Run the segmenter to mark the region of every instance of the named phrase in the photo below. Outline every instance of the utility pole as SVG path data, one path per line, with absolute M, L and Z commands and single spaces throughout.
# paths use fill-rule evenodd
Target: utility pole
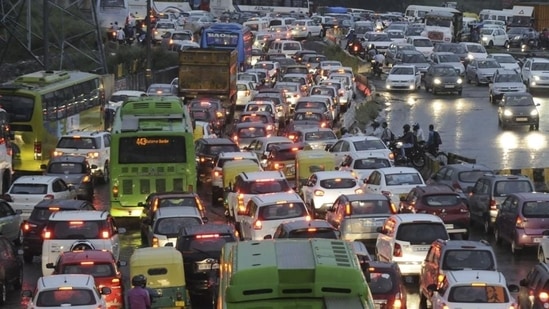
M 48 32 L 49 24 L 49 0 L 43 0 L 43 40 L 44 50 L 43 57 L 44 57 L 43 61 L 44 69 L 48 70 L 50 66 L 49 55 L 49 30 Z
M 152 60 L 151 49 L 152 41 L 151 34 L 152 36 L 151 21 L 151 0 L 147 0 L 146 5 L 147 3 L 147 8 L 146 25 L 147 29 L 146 40 L 146 70 L 145 74 L 146 80 L 146 84 L 147 88 L 151 85 L 152 81 Z

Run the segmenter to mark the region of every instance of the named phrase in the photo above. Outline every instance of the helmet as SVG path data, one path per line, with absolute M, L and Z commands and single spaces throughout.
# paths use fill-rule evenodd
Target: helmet
M 404 131 L 406 131 L 406 132 L 410 130 L 410 125 L 409 124 L 405 124 L 403 127 Z
M 132 278 L 132 285 L 135 286 L 145 287 L 147 282 L 147 278 L 144 275 L 140 274 L 135 276 Z
M 419 123 L 418 124 L 417 122 L 413 124 L 413 129 L 415 130 L 419 129 L 420 126 Z

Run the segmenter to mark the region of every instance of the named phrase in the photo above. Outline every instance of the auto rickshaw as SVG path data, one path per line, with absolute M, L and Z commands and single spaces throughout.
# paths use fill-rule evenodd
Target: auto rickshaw
M 130 278 L 140 274 L 144 275 L 147 279 L 147 288 L 152 298 L 151 308 L 190 308 L 191 304 L 190 297 L 186 285 L 183 258 L 180 252 L 173 247 L 149 247 L 135 249 L 130 259 Z
M 231 161 L 227 161 L 223 166 L 222 172 L 223 178 L 223 197 L 225 202 L 227 194 L 234 183 L 236 177 L 242 172 L 253 172 L 262 171 L 262 169 L 257 162 L 250 160 L 235 160 Z
M 305 184 L 308 178 L 314 173 L 320 171 L 331 171 L 335 170 L 335 157 L 333 153 L 327 152 L 323 150 L 302 150 L 297 153 L 295 160 L 296 182 L 296 192 L 300 192 L 301 187 Z

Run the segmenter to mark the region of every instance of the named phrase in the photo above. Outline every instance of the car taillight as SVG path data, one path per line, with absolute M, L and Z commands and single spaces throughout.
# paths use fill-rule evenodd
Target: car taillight
M 515 227 L 521 229 L 525 227 L 525 224 L 527 220 L 517 216 L 515 224 Z
M 284 164 L 280 163 L 275 163 L 274 166 L 275 169 L 280 169 L 284 167 Z
M 23 225 L 23 230 L 26 231 L 30 231 L 32 229 L 37 227 L 38 225 L 27 222 L 26 221 Z
M 322 122 L 321 124 L 321 128 L 326 128 L 327 127 L 327 123 L 326 122 Z
M 52 233 L 50 231 L 46 230 L 44 230 L 42 234 L 43 239 L 50 239 L 52 237 Z
M 217 177 L 221 177 L 222 175 L 222 171 L 214 171 L 214 176 Z
M 402 257 L 402 249 L 400 245 L 401 244 L 396 243 L 393 250 L 393 256 L 398 257 Z
M 82 182 L 86 183 L 91 182 L 91 177 L 88 175 L 86 175 L 82 180 Z
M 159 241 L 157 237 L 153 237 L 152 240 L 152 247 L 159 247 Z
M 549 301 L 549 294 L 546 292 L 540 292 L 538 296 L 538 297 L 541 302 L 545 302 Z
M 497 210 L 497 205 L 495 200 L 493 199 L 491 199 L 490 202 L 490 210 Z
M 320 190 L 314 190 L 314 195 L 317 196 L 322 196 L 324 195 L 324 191 Z
M 390 308 L 394 309 L 398 309 L 402 308 L 402 304 L 401 295 L 400 293 L 396 293 L 393 300 L 392 305 Z
M 260 220 L 256 220 L 253 224 L 254 231 L 255 230 L 261 230 L 262 228 L 262 222 Z
M 46 194 L 48 195 L 45 195 L 43 199 L 45 200 L 49 200 L 54 199 L 54 195 L 50 194 Z
M 87 157 L 92 159 L 97 158 L 99 157 L 99 153 L 97 152 L 89 152 L 87 155 Z
M 118 186 L 114 185 L 116 186 L 113 186 L 112 191 L 113 197 L 117 198 L 119 194 L 119 191 Z
M 358 46 L 354 46 L 354 50 L 355 52 L 358 51 Z
M 236 136 L 233 136 L 233 139 L 236 143 L 238 140 L 238 136 L 234 135 Z
M 54 157 L 63 155 L 63 152 L 59 151 L 54 151 L 53 154 Z
M 109 239 L 110 237 L 110 232 L 108 231 L 102 231 L 101 236 L 103 239 Z

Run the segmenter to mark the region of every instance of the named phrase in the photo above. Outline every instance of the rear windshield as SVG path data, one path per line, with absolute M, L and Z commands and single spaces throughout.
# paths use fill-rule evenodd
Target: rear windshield
M 387 149 L 383 142 L 380 140 L 364 140 L 362 141 L 357 141 L 353 142 L 353 143 L 355 147 L 356 151 L 372 150 L 383 149 Z
M 304 74 L 308 74 L 308 69 L 306 68 L 297 68 L 293 67 L 295 68 L 287 68 L 285 71 L 286 74 L 291 73 Z
M 247 106 L 245 111 L 256 112 L 267 112 L 271 113 L 273 112 L 272 107 L 271 105 L 267 104 L 251 104 Z
M 223 168 L 224 164 L 229 161 L 233 161 L 236 159 L 232 158 L 228 158 L 224 159 L 219 159 L 217 165 L 218 167 Z M 249 160 L 258 163 L 259 166 L 259 162 L 256 159 L 250 158 L 245 158 L 245 160 Z
M 295 150 L 291 149 L 286 149 L 282 150 L 272 151 L 269 159 L 275 161 L 291 161 L 295 160 L 296 155 L 298 149 Z
M 389 186 L 404 185 L 412 185 L 416 184 L 418 185 L 423 184 L 420 173 L 401 173 L 399 174 L 391 174 L 385 175 L 386 184 Z
M 237 145 L 210 145 L 206 147 L 208 148 L 207 149 L 206 153 L 213 156 L 217 155 L 222 152 L 236 152 L 240 151 Z
M 187 196 L 189 197 L 179 197 L 167 198 L 163 198 L 158 201 L 158 208 L 175 207 L 193 207 L 198 208 L 198 206 L 195 198 L 191 196 Z
M 335 89 L 323 87 L 314 87 L 311 92 L 311 95 L 322 95 L 335 96 Z
M 83 149 L 97 149 L 99 148 L 96 142 L 96 138 L 89 138 L 81 137 L 83 138 L 65 137 L 61 137 L 56 147 L 59 148 Z
M 264 93 L 262 94 L 260 94 L 255 97 L 254 96 L 254 100 L 261 101 L 270 101 L 274 103 L 275 105 L 279 105 L 283 103 L 282 102 L 280 97 L 278 94 L 274 95 L 271 96 Z
M 309 132 L 305 133 L 304 140 L 307 141 L 317 141 L 328 140 L 337 139 L 337 136 L 331 131 L 318 131 L 314 132 Z
M 295 110 L 311 108 L 312 109 L 319 109 L 323 111 L 326 111 L 327 109 L 326 104 L 321 102 L 298 102 L 296 105 Z
M 237 84 L 237 90 L 240 91 L 247 91 L 248 89 L 247 85 L 243 84 Z
M 509 296 L 505 287 L 501 286 L 480 286 L 464 285 L 462 286 L 456 286 L 452 287 L 449 293 L 448 297 L 448 301 L 454 303 L 509 303 Z
M 365 200 L 363 201 L 355 201 L 351 202 L 352 211 L 352 215 L 380 214 L 391 214 L 390 205 L 388 200 Z
M 358 159 L 354 161 L 353 169 L 374 169 L 386 167 L 390 167 L 391 166 L 389 160 L 384 158 L 366 158 L 362 159 Z
M 487 171 L 463 171 L 458 174 L 458 178 L 460 182 L 473 183 L 474 183 L 482 176 L 491 172 Z
M 430 245 L 434 240 L 439 239 L 448 240 L 448 235 L 446 229 L 444 225 L 440 223 L 422 222 L 414 222 L 410 223 L 405 223 L 399 226 L 396 238 L 397 240 L 409 242 L 412 245 Z
M 57 174 L 83 174 L 87 172 L 87 170 L 86 165 L 77 163 L 51 163 L 48 167 L 48 173 Z
M 434 207 L 444 207 L 456 205 L 461 203 L 461 199 L 460 199 L 459 195 L 451 194 L 441 194 L 439 195 L 430 195 L 425 197 L 425 203 L 427 206 Z
M 50 221 L 45 229 L 53 233 L 52 238 L 57 239 L 97 239 L 102 238 L 100 234 L 105 225 L 105 221 L 91 221 L 87 220 L 83 221 L 73 221 Z
M 239 122 L 254 122 L 269 123 L 269 118 L 265 115 L 261 115 L 256 114 L 252 115 L 241 115 Z
M 46 194 L 47 192 L 47 184 L 29 184 L 19 183 L 17 184 L 13 184 L 13 185 L 10 191 L 11 194 Z
M 496 182 L 494 195 L 498 197 L 499 196 L 506 196 L 513 193 L 530 192 L 534 191 L 529 181 L 525 180 L 516 180 L 514 181 L 500 181 Z
M 233 234 L 217 233 L 210 233 L 212 234 L 192 235 L 184 237 L 179 237 L 177 246 L 177 250 L 187 253 L 191 253 L 195 252 L 207 255 L 207 257 L 219 257 L 221 250 L 227 242 L 228 243 L 235 242 L 236 240 Z
M 73 289 L 53 290 L 44 290 L 39 293 L 36 300 L 36 307 L 67 307 L 67 306 L 67 304 L 71 304 L 68 307 L 74 306 L 87 306 L 96 304 L 96 300 L 93 293 L 92 289 L 85 289 L 71 288 Z
M 376 294 L 388 294 L 393 290 L 395 286 L 393 281 L 395 280 L 390 273 L 370 272 L 370 281 L 368 284 L 370 288 L 371 293 L 375 295 Z
M 333 229 L 325 228 L 308 228 L 306 229 L 298 229 L 290 231 L 289 234 L 288 238 L 299 238 L 303 239 L 314 238 L 335 239 L 339 239 L 336 233 Z
M 115 270 L 112 264 L 106 263 L 99 263 L 85 264 L 80 263 L 76 264 L 66 264 L 62 266 L 60 270 L 60 274 L 88 274 L 94 277 L 111 277 L 116 276 Z
M 492 252 L 488 250 L 481 250 L 475 249 L 471 250 L 463 249 L 464 248 L 456 250 L 447 250 L 444 256 L 444 261 L 442 267 L 443 270 L 461 270 L 465 269 L 482 270 L 495 270 L 495 265 L 494 256 Z
M 265 128 L 259 127 L 251 127 L 247 128 L 242 128 L 238 130 L 237 135 L 240 138 L 248 138 L 265 137 L 267 134 Z
M 293 82 L 298 83 L 302 85 L 305 85 L 306 83 L 305 79 L 301 77 L 284 76 L 282 80 L 284 82 Z
M 281 220 L 302 217 L 306 216 L 307 212 L 304 204 L 299 202 L 280 202 L 280 203 L 269 205 L 263 206 L 259 208 L 259 213 L 258 218 L 261 220 Z
M 294 115 L 294 119 L 299 121 L 303 120 L 308 121 L 320 121 L 322 120 L 322 116 L 320 113 L 306 112 L 299 112 L 301 113 L 297 113 Z
M 325 179 L 320 181 L 320 186 L 327 189 L 337 189 L 352 188 L 356 186 L 357 184 L 356 179 L 350 178 L 335 178 L 333 179 Z
M 191 111 L 191 115 L 192 119 L 196 120 L 201 121 L 209 122 L 211 117 L 209 112 L 200 110 L 201 111 Z
M 287 180 L 272 180 L 270 181 L 256 181 L 249 183 L 245 186 L 239 187 L 239 192 L 243 194 L 262 194 L 280 192 L 285 192 L 291 189 L 288 184 Z
M 163 218 L 157 220 L 155 228 L 154 233 L 157 234 L 165 235 L 169 237 L 176 237 L 179 233 L 182 228 L 189 226 L 199 225 L 203 223 L 199 218 L 195 217 L 169 217 Z
M 524 203 L 522 211 L 523 215 L 528 218 L 545 218 L 549 217 L 549 201 L 529 201 Z

